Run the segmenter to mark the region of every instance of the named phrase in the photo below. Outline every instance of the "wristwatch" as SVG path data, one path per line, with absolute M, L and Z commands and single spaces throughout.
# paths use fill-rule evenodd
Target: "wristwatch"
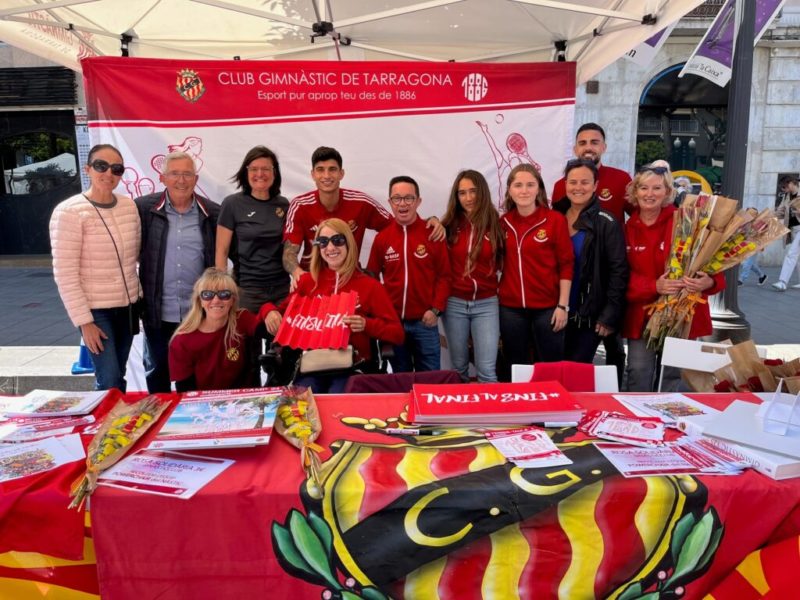
M 442 311 L 437 308 L 431 308 L 429 309 L 437 318 L 441 316 L 442 312 Z
M 557 308 L 564 310 L 567 313 L 569 313 L 569 306 L 559 304 L 558 303 Z

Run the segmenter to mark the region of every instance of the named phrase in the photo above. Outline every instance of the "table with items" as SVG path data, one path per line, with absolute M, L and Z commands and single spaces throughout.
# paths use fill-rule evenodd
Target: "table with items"
M 297 449 L 275 434 L 268 446 L 195 451 L 199 455 L 229 458 L 236 462 L 187 500 L 99 486 L 90 501 L 91 528 L 83 513 L 67 509 L 69 489 L 84 467 L 76 462 L 42 475 L 0 485 L 0 597 L 137 599 L 146 598 L 438 598 L 702 598 L 723 582 L 752 551 L 793 538 L 794 555 L 800 530 L 800 478 L 777 482 L 749 469 L 736 476 L 684 475 L 623 478 L 586 436 L 569 427 L 548 430 L 559 448 L 573 461 L 570 465 L 526 470 L 508 462 L 476 427 L 447 428 L 441 435 L 397 435 L 384 432 L 401 424 L 410 397 L 406 394 L 322 395 L 316 398 L 322 422 L 321 489 L 306 480 Z M 625 410 L 611 395 L 576 393 L 572 396 L 587 409 Z M 759 400 L 746 394 L 691 394 L 694 399 L 722 409 L 734 399 Z M 108 410 L 109 399 L 98 408 L 98 414 Z

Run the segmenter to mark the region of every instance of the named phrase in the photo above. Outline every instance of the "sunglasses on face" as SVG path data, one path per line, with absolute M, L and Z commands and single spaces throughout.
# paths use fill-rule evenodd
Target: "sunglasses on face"
M 347 242 L 346 237 L 342 234 L 337 234 L 330 237 L 322 236 L 318 237 L 313 243 L 321 249 L 326 248 L 329 242 L 333 244 L 334 246 L 339 247 L 345 246 Z
M 91 168 L 99 173 L 104 173 L 110 169 L 112 174 L 116 176 L 120 176 L 124 173 L 125 169 L 124 165 L 120 163 L 109 164 L 106 160 L 96 159 L 90 163 Z
M 648 166 L 639 168 L 638 173 L 651 172 L 658 175 L 663 175 L 671 171 L 668 167 L 658 166 L 654 167 Z
M 233 294 L 231 290 L 224 289 L 222 290 L 202 290 L 200 293 L 200 298 L 205 301 L 211 301 L 215 296 L 224 301 L 232 299 Z

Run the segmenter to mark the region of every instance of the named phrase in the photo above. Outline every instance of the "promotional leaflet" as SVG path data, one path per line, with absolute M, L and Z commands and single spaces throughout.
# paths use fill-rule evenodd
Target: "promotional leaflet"
M 553 442 L 545 430 L 535 427 L 518 428 L 489 431 L 485 433 L 486 439 L 509 461 L 522 468 L 536 468 L 572 464 L 572 460 L 567 457 Z
M 144 449 L 124 459 L 101 475 L 98 484 L 133 491 L 186 499 L 190 498 L 232 464 L 233 460 L 211 457 L 207 457 L 176 452 Z
M 0 482 L 9 481 L 55 469 L 64 464 L 84 459 L 85 452 L 78 433 L 60 437 L 52 437 L 39 441 L 17 444 L 9 444 L 0 446 Z

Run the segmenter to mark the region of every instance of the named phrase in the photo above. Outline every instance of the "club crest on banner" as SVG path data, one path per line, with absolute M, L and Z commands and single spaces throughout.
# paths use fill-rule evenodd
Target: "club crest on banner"
M 184 69 L 178 72 L 176 87 L 176 91 L 187 101 L 191 103 L 197 102 L 204 94 L 206 90 L 205 86 L 196 71 L 189 69 Z
M 460 598 L 470 596 L 466 590 L 504 590 L 504 594 L 488 597 L 553 597 L 553 589 L 560 589 L 560 597 L 628 599 L 678 597 L 709 568 L 725 530 L 714 507 L 707 505 L 707 489 L 691 475 L 627 479 L 620 476 L 589 440 L 576 440 L 574 428 L 552 431 L 553 441 L 572 459 L 573 465 L 523 470 L 506 461 L 480 433 L 467 428 L 450 428 L 446 434 L 428 437 L 406 436 L 398 443 L 336 441 L 331 445 L 332 455 L 322 466 L 323 490 L 301 485 L 300 493 L 306 513 L 292 508 L 283 523 L 272 522 L 272 541 L 276 556 L 287 573 L 323 588 L 322 597 L 379 600 L 391 598 Z M 381 427 L 404 427 L 404 414 L 391 417 L 344 416 L 341 420 L 350 427 L 380 434 Z

